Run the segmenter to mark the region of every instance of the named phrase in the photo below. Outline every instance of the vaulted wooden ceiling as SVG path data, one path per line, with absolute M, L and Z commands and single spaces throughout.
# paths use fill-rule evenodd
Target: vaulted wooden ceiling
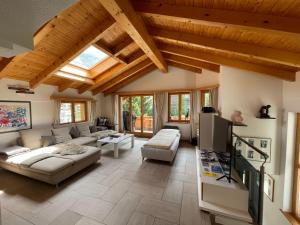
M 43 83 L 58 86 L 60 92 L 70 88 L 76 88 L 80 94 L 90 90 L 94 94 L 101 92 L 109 94 L 117 91 L 121 88 L 157 68 L 163 72 L 167 72 L 169 65 L 200 73 L 203 69 L 220 72 L 220 64 L 266 74 L 283 80 L 294 81 L 296 72 L 300 70 L 300 1 L 294 0 L 234 0 L 230 1 L 192 0 L 131 0 L 81 0 L 62 12 L 39 29 L 34 36 L 34 50 L 9 59 L 0 57 L 0 78 L 4 77 L 28 81 L 33 89 Z M 88 71 L 79 68 L 84 75 L 83 79 L 79 79 L 68 78 L 63 78 L 57 75 L 62 73 L 61 69 L 91 45 L 111 56 Z

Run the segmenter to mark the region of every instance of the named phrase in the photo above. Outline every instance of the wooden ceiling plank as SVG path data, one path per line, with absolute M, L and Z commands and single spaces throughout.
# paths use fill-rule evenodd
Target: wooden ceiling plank
M 220 72 L 220 65 L 219 65 L 212 63 L 199 60 L 197 60 L 185 57 L 172 54 L 167 53 L 163 53 L 164 58 L 168 61 L 171 61 L 194 67 L 198 68 L 202 69 L 201 68 L 212 71 L 218 73 Z
M 213 26 L 224 27 L 231 27 L 241 29 L 255 31 L 272 32 L 283 35 L 283 33 L 300 35 L 300 18 L 283 17 L 283 16 L 268 15 L 238 11 L 218 9 L 201 8 L 189 6 L 165 4 L 160 2 L 158 3 L 148 3 L 145 1 L 139 1 L 137 0 L 133 2 L 135 10 L 145 15 L 153 17 L 158 17 L 162 19 L 170 19 L 174 21 Z
M 166 59 L 168 63 L 168 64 L 181 69 L 189 71 L 200 74 L 202 73 L 202 69 L 189 65 L 184 64 L 179 62 L 177 62 L 170 60 Z
M 116 92 L 122 88 L 138 79 L 139 79 L 144 76 L 156 69 L 156 66 L 153 64 L 151 64 L 151 65 L 142 70 L 138 72 L 132 76 L 128 78 L 125 79 L 116 85 L 104 92 L 105 96 L 106 95 Z
M 135 44 L 135 42 L 128 36 L 127 38 L 118 44 L 113 48 L 113 52 L 115 56 L 119 56 L 122 52 L 122 51 L 130 46 Z
M 61 92 L 62 92 L 71 87 L 78 82 L 75 81 L 73 82 L 65 82 L 58 86 L 58 91 Z
M 151 35 L 153 35 L 156 39 L 165 40 L 174 40 L 178 42 L 187 43 L 190 45 L 211 49 L 217 51 L 233 53 L 241 55 L 264 60 L 272 62 L 284 64 L 286 65 L 300 67 L 300 53 L 295 53 L 277 49 L 242 43 L 235 42 L 222 39 L 209 38 L 202 36 L 192 34 L 188 33 L 178 32 L 169 30 L 159 29 L 152 27 L 148 29 Z
M 61 68 L 67 64 L 77 56 L 84 50 L 89 46 L 94 43 L 101 38 L 101 35 L 115 23 L 115 22 L 110 19 L 107 19 L 97 27 L 94 28 L 90 33 L 90 34 L 84 37 L 68 51 L 61 57 L 59 58 L 43 71 L 40 73 L 30 81 L 30 86 L 31 88 L 35 88 L 42 83 L 49 77 Z
M 194 59 L 200 59 L 204 61 L 216 63 L 227 66 L 234 67 L 254 72 L 266 74 L 277 78 L 289 81 L 295 81 L 296 72 L 295 71 L 291 71 L 283 70 L 278 68 L 251 63 L 239 60 L 234 59 L 230 59 L 223 57 L 207 53 L 207 52 L 194 51 L 182 48 L 177 47 L 177 46 L 165 44 L 161 44 L 160 46 L 159 44 L 159 49 L 163 52 L 165 52 L 182 56 Z
M 136 51 L 127 57 L 127 59 L 126 59 L 129 64 L 133 62 L 142 56 L 144 56 L 145 53 L 141 50 L 140 49 Z
M 125 79 L 125 78 L 134 74 L 148 66 L 152 63 L 150 59 L 147 58 L 147 59 L 129 69 L 119 74 L 115 77 L 104 83 L 92 91 L 94 95 L 100 92 L 102 92 L 108 89 Z
M 157 48 L 152 38 L 149 34 L 141 17 L 136 13 L 131 4 L 129 0 L 124 0 L 120 1 L 114 0 L 106 1 L 108 0 L 99 0 L 103 6 L 115 19 L 118 23 L 129 35 L 153 62 L 162 72 L 167 72 L 167 65 L 160 52 Z
M 98 41 L 93 45 L 101 51 L 108 55 L 109 56 L 113 58 L 122 63 L 127 64 L 127 62 L 121 57 L 115 56 L 112 50 L 110 49 L 106 46 L 105 45 L 105 44 L 100 41 L 102 40 Z

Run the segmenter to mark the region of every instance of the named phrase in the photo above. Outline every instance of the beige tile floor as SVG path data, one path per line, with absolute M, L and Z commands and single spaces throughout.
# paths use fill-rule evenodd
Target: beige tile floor
M 183 225 L 210 225 L 209 215 L 199 211 L 197 204 L 196 171 L 194 147 L 187 144 L 181 144 L 179 151 L 173 164 L 164 163 L 155 161 L 141 161 L 140 148 L 144 144 L 145 139 L 137 139 L 135 146 L 132 150 L 129 143 L 122 146 L 118 159 L 114 159 L 112 151 L 104 151 L 102 158 L 99 163 L 90 167 L 62 183 L 58 188 L 14 174 L 0 169 L 0 185 L 1 217 L 2 225 L 81 225 Z

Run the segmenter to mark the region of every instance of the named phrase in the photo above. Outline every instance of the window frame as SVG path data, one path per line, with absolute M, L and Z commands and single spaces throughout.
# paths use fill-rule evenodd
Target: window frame
M 61 104 L 64 103 L 70 103 L 71 105 L 71 122 L 63 123 L 61 123 L 60 113 L 59 116 L 59 124 L 61 125 L 72 124 L 83 123 L 88 121 L 88 113 L 87 102 L 85 101 L 61 101 L 60 103 L 60 107 L 61 109 Z M 84 104 L 85 118 L 85 120 L 75 122 L 75 107 L 74 109 L 76 103 Z
M 192 101 L 191 96 L 191 92 L 169 92 L 168 95 L 168 122 L 186 123 L 190 123 L 191 119 L 191 111 L 189 117 L 190 117 L 189 120 L 182 120 L 181 117 L 181 105 L 182 107 L 181 100 L 181 96 L 184 95 L 188 94 L 190 97 L 190 110 L 191 108 Z M 170 113 L 171 111 L 171 96 L 173 95 L 178 95 L 178 113 L 179 111 L 178 118 L 180 119 L 176 120 L 171 119 Z

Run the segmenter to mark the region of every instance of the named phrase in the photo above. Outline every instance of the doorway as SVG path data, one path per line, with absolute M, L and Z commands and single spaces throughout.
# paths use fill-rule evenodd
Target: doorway
M 120 104 L 120 116 L 119 120 L 121 125 L 120 128 L 121 132 L 128 132 L 133 133 L 138 136 L 152 136 L 153 132 L 153 114 L 154 116 L 153 110 L 154 108 L 153 95 L 132 95 L 130 96 L 120 96 L 119 102 Z

